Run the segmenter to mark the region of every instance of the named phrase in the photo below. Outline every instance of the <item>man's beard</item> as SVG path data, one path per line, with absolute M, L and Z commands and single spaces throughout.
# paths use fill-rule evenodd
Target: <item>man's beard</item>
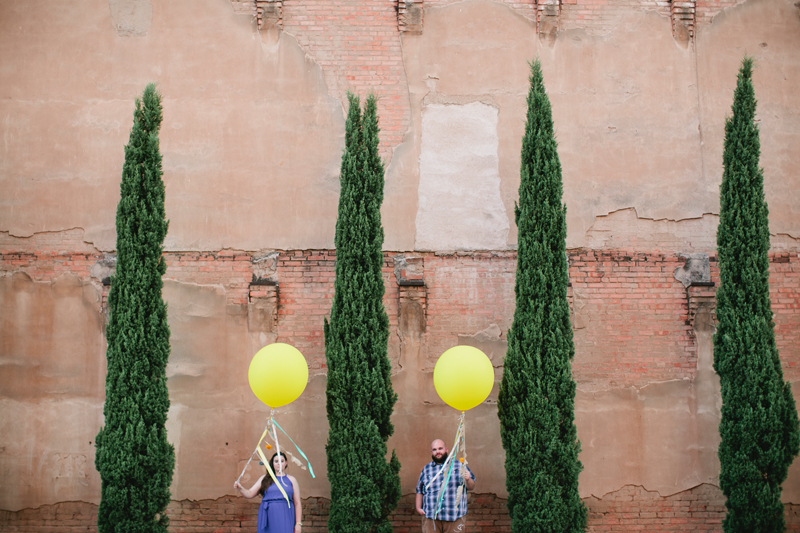
M 433 455 L 432 456 L 433 461 L 437 464 L 443 464 L 447 458 L 448 456 L 448 452 L 446 452 L 441 456 L 442 457 L 437 459 L 437 457 Z

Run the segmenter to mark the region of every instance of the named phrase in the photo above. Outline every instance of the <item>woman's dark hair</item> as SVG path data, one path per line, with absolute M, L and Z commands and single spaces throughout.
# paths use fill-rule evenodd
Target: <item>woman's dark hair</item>
M 262 480 L 260 489 L 259 490 L 259 494 L 263 496 L 266 492 L 269 486 L 273 484 L 273 480 L 271 476 L 267 473 Z M 270 467 L 273 467 L 274 460 L 278 455 L 278 453 L 275 453 L 270 460 Z M 284 452 L 280 452 L 280 454 L 287 463 L 288 465 L 288 460 Z

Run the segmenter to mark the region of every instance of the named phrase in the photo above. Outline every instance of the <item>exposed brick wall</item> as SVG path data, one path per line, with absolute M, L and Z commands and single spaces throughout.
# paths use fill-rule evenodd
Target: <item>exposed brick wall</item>
M 703 484 L 678 494 L 664 496 L 637 486 L 627 486 L 598 498 L 592 497 L 584 499 L 589 513 L 587 533 L 659 532 L 666 533 L 685 533 L 691 531 L 722 532 L 722 521 L 725 515 L 724 497 L 719 489 L 713 485 Z M 249 533 L 255 530 L 258 501 L 234 497 L 224 497 L 216 500 L 188 501 L 172 501 L 167 510 L 170 520 L 170 533 Z M 0 511 L 0 530 L 6 533 L 96 533 L 97 505 L 81 502 L 67 502 L 14 512 Z M 489 494 L 469 494 L 467 529 L 468 533 L 509 533 L 511 529 L 505 500 Z M 322 498 L 308 498 L 303 501 L 303 533 L 327 533 L 329 500 Z M 414 495 L 407 495 L 402 498 L 396 511 L 391 518 L 394 533 L 420 533 L 420 517 L 414 513 Z M 800 531 L 800 506 L 788 504 L 785 508 L 787 531 Z
M 103 254 L 99 252 L 92 246 L 83 241 L 84 230 L 75 229 L 59 232 L 53 232 L 36 234 L 28 238 L 11 237 L 7 232 L 0 232 L 0 271 L 10 272 L 15 271 L 25 272 L 35 281 L 51 281 L 66 273 L 71 273 L 79 277 L 89 279 L 91 266 L 103 258 Z
M 228 304 L 240 305 L 248 303 L 250 283 L 253 275 L 252 262 L 252 254 L 243 252 L 226 250 L 219 252 L 199 252 L 168 253 L 163 256 L 167 265 L 167 271 L 164 278 L 187 283 L 193 283 L 201 285 L 218 285 L 225 288 Z
M 615 492 L 605 495 L 602 499 L 590 498 L 586 500 L 589 513 L 589 533 L 605 533 L 629 531 L 647 531 L 670 532 L 704 531 L 722 532 L 722 519 L 725 515 L 724 497 L 719 489 L 714 486 L 705 484 L 674 495 L 663 497 L 656 492 L 650 492 L 639 486 L 627 486 Z
M 278 341 L 291 343 L 303 353 L 313 368 L 325 368 L 324 341 L 322 329 L 325 317 L 329 317 L 332 302 L 335 271 L 335 251 L 325 251 L 309 253 L 301 251 L 282 253 L 279 259 L 278 275 L 279 282 Z
M 96 522 L 97 518 L 97 505 L 81 502 L 64 502 L 53 505 L 45 505 L 35 509 L 26 509 L 16 512 L 0 510 L 0 531 L 7 533 L 27 532 L 34 533 L 70 533 L 97 532 Z
M 693 376 L 696 366 L 696 346 L 692 335 L 688 291 L 672 274 L 684 261 L 672 254 L 642 252 L 574 250 L 569 252 L 571 289 L 576 349 L 573 372 L 577 382 L 625 385 Z M 459 335 L 473 335 L 495 323 L 504 333 L 513 319 L 516 258 L 515 252 L 420 253 L 426 294 L 426 325 L 423 344 L 431 366 L 441 352 L 457 344 Z M 333 294 L 335 251 L 280 251 L 276 268 L 277 318 L 276 331 L 279 341 L 292 343 L 304 353 L 313 371 L 325 368 L 323 329 L 323 318 L 328 315 Z M 50 281 L 67 272 L 99 286 L 102 280 L 90 276 L 91 267 L 105 256 L 83 244 L 78 233 L 72 231 L 21 240 L 0 235 L 0 271 L 24 271 L 35 281 Z M 245 305 L 265 295 L 263 286 L 254 285 L 253 252 L 224 251 L 220 252 L 171 252 L 164 255 L 168 268 L 165 278 L 183 282 L 224 287 L 230 305 Z M 777 341 L 787 380 L 800 380 L 800 259 L 796 252 L 773 252 L 770 256 L 770 283 Z M 395 359 L 399 351 L 398 322 L 400 292 L 393 269 L 395 253 L 386 252 L 383 268 L 386 292 L 384 300 L 391 327 L 389 354 Z M 712 282 L 719 283 L 716 259 L 711 257 Z M 71 245 L 81 251 L 69 251 Z
M 326 365 L 324 349 L 323 325 L 325 317 L 329 317 L 334 290 L 335 268 L 335 250 L 301 251 L 282 252 L 278 259 L 277 273 L 278 283 L 278 342 L 291 343 L 303 353 L 312 369 L 324 369 Z M 385 286 L 384 305 L 389 318 L 390 329 L 396 329 L 397 323 L 398 287 L 393 276 L 393 262 L 390 254 L 385 254 L 383 272 Z M 389 351 L 390 357 L 397 353 L 399 340 L 396 335 L 391 335 L 389 341 Z
M 570 253 L 570 275 L 575 327 L 576 356 L 573 363 L 573 374 L 578 382 L 600 382 L 620 386 L 694 376 L 697 356 L 688 321 L 688 301 L 685 287 L 673 277 L 674 270 L 684 263 L 679 257 L 669 255 L 610 251 L 580 251 Z
M 299 44 L 323 69 L 329 93 L 346 104 L 346 92 L 350 91 L 363 97 L 373 91 L 378 97 L 378 114 L 380 118 L 380 150 L 384 158 L 391 155 L 391 150 L 400 144 L 410 122 L 410 104 L 400 42 L 396 0 L 347 0 L 339 2 L 320 0 L 296 0 L 283 4 L 283 29 L 297 39 Z
M 770 282 L 771 304 L 774 316 L 776 341 L 783 367 L 785 379 L 795 381 L 800 379 L 800 258 L 797 253 L 789 253 L 782 252 L 770 254 Z
M 427 319 L 425 341 L 425 351 L 428 355 L 429 370 L 433 368 L 437 357 L 447 349 L 458 344 L 457 340 L 458 334 L 474 334 L 495 323 L 505 332 L 511 324 L 515 304 L 514 285 L 516 262 L 516 254 L 512 252 L 483 252 L 479 253 L 458 253 L 447 255 L 424 254 L 424 279 L 427 290 Z

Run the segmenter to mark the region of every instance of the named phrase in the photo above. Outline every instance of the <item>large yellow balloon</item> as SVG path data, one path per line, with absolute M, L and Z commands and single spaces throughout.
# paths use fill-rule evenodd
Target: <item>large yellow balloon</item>
M 305 388 L 308 380 L 308 367 L 305 359 L 299 350 L 290 345 L 282 343 L 274 343 L 259 350 L 253 358 L 249 367 L 248 378 L 251 389 L 260 400 L 270 407 L 275 408 L 288 404 L 298 398 Z
M 440 357 L 436 364 L 433 377 L 436 391 L 445 403 L 461 411 L 466 411 L 482 403 L 488 396 L 492 389 L 494 382 L 494 370 L 490 360 L 481 350 L 470 346 L 458 346 L 445 351 Z

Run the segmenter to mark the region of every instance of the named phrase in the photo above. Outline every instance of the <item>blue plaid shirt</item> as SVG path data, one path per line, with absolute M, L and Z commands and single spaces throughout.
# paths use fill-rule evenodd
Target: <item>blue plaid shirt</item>
M 467 513 L 467 490 L 461 475 L 461 469 L 466 468 L 471 478 L 475 481 L 475 476 L 468 467 L 456 460 L 449 480 L 442 499 L 442 505 L 435 519 L 445 521 L 454 521 Z M 443 471 L 430 487 L 425 488 L 443 467 L 432 461 L 423 467 L 415 492 L 423 495 L 423 509 L 427 518 L 433 519 L 439 502 L 439 493 L 448 471 Z M 456 502 L 456 493 L 458 485 L 464 485 L 462 497 L 460 502 Z

